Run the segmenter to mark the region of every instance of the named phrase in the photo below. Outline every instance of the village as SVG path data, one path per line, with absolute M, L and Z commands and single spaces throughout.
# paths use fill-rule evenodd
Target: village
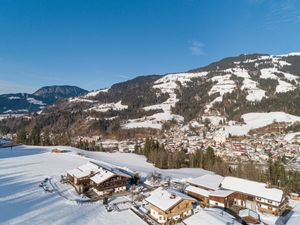
M 184 224 L 189 225 L 198 224 L 202 224 L 201 221 L 211 222 L 211 224 L 264 224 L 264 219 L 270 217 L 277 219 L 288 215 L 290 209 L 289 204 L 289 198 L 293 201 L 299 200 L 299 195 L 295 193 L 286 193 L 282 190 L 271 185 L 233 177 L 224 177 L 214 174 L 206 174 L 195 178 L 184 180 L 171 179 L 154 172 L 143 178 L 139 177 L 136 173 L 116 167 L 108 167 L 97 162 L 90 161 L 90 162 L 73 169 L 67 171 L 62 177 L 61 182 L 75 190 L 78 195 L 82 195 L 93 201 L 102 201 L 108 212 L 121 210 L 131 210 L 148 224 Z M 110 203 L 112 199 L 121 198 L 127 199 L 117 203 Z
M 177 125 L 172 127 L 161 134 L 154 137 L 159 143 L 164 145 L 164 147 L 167 151 L 172 152 L 184 150 L 188 153 L 193 153 L 197 150 L 203 150 L 212 147 L 216 156 L 219 156 L 223 159 L 232 164 L 240 162 L 247 162 L 252 161 L 265 166 L 268 160 L 273 160 L 283 159 L 289 167 L 296 169 L 300 169 L 299 165 L 295 163 L 300 155 L 300 132 L 292 132 L 288 133 L 284 132 L 284 128 L 285 124 L 272 124 L 263 129 L 258 129 L 243 136 L 231 136 L 226 133 L 225 126 L 219 123 L 220 120 L 215 119 L 208 120 L 209 125 L 204 122 L 200 123 L 196 121 L 192 121 L 186 126 Z M 145 138 L 141 138 L 124 140 L 103 139 L 99 136 L 88 137 L 80 136 L 73 139 L 75 147 L 80 142 L 93 143 L 101 151 L 135 152 L 137 148 L 143 148 L 145 142 Z
M 264 183 L 228 176 L 221 176 L 213 173 L 198 176 L 194 178 L 174 179 L 155 171 L 141 176 L 140 171 L 133 170 L 115 165 L 107 165 L 95 160 L 90 160 L 89 162 L 66 171 L 60 175 L 60 181 L 52 181 L 50 177 L 41 181 L 39 185 L 44 191 L 50 194 L 57 193 L 69 201 L 79 204 L 98 202 L 104 206 L 108 213 L 115 212 L 131 212 L 147 224 L 184 224 L 188 225 L 201 224 L 200 221 L 213 224 L 274 224 L 281 220 L 280 224 L 285 224 L 291 213 L 291 204 L 299 201 L 299 193 L 289 193 L 277 186 L 272 186 L 270 182 Z M 270 160 L 285 159 L 287 167 L 293 169 L 299 169 L 299 151 L 300 135 L 296 133 L 286 133 L 278 129 L 278 124 L 267 128 L 268 132 L 261 130 L 253 132 L 241 137 L 228 136 L 224 127 L 219 123 L 213 122 L 201 124 L 194 121 L 186 126 L 174 126 L 154 139 L 164 145 L 166 150 L 172 152 L 184 149 L 186 153 L 192 153 L 200 149 L 213 148 L 215 154 L 233 165 L 236 163 L 252 161 L 264 165 Z M 81 136 L 73 139 L 75 147 L 78 143 L 85 143 L 92 144 L 94 151 L 128 153 L 135 153 L 137 148 L 144 148 L 145 138 L 125 140 L 120 141 L 104 139 L 100 136 L 85 137 Z M 1 139 L 1 145 L 5 147 L 10 145 L 14 136 L 6 136 Z M 51 153 L 68 153 L 63 150 L 57 149 L 52 149 Z
M 298 193 L 290 193 L 285 190 L 273 185 L 230 176 L 222 176 L 212 173 L 199 174 L 199 176 L 176 179 L 154 170 L 150 173 L 142 172 L 113 164 L 104 163 L 89 157 L 88 162 L 77 167 L 70 168 L 63 173 L 55 175 L 61 180 L 46 177 L 37 185 L 51 196 L 57 194 L 69 201 L 79 205 L 97 202 L 105 207 L 107 213 L 129 212 L 147 224 L 184 224 L 189 225 L 200 224 L 202 220 L 212 224 L 274 224 L 281 220 L 280 224 L 285 224 L 292 213 L 292 205 L 300 201 Z M 61 146 L 49 152 L 54 155 L 69 155 L 70 151 Z M 138 142 L 130 142 L 126 150 L 118 154 L 125 155 L 134 151 L 136 143 L 143 145 L 143 141 Z M 116 150 L 118 146 L 117 142 L 108 142 L 102 145 L 107 148 L 112 147 Z M 2 139 L 2 147 L 7 147 L 8 140 Z M 82 150 L 76 153 L 81 157 L 86 156 Z M 267 138 L 261 138 L 261 143 L 266 143 Z M 216 149 L 222 145 L 214 143 Z M 120 146 L 127 146 L 125 141 Z

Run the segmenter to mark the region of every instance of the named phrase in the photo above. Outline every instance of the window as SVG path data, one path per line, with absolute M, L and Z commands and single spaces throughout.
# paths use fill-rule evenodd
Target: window
M 273 208 L 269 206 L 268 208 L 269 210 L 273 210 Z
M 261 200 L 261 198 L 259 197 L 257 197 L 257 200 Z
M 268 203 L 272 203 L 272 201 L 270 200 L 268 200 Z

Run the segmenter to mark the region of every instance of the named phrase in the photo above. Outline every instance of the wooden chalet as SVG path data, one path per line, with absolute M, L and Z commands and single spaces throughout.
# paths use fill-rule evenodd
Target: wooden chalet
M 90 190 L 91 190 L 99 196 L 126 191 L 126 187 L 128 182 L 131 178 L 131 176 L 123 172 L 118 169 L 112 168 L 108 168 L 93 162 L 89 162 L 77 168 L 67 171 L 67 178 L 70 184 L 72 184 L 77 192 L 81 194 Z
M 80 194 L 88 190 L 89 189 L 90 179 L 93 176 L 98 172 L 99 168 L 99 166 L 92 162 L 89 162 L 77 168 L 67 171 L 67 178 L 70 184 L 74 186 L 75 190 Z
M 90 184 L 92 189 L 98 196 L 102 196 L 107 195 L 114 193 L 118 193 L 126 191 L 126 187 L 128 182 L 131 178 L 131 176 L 116 170 L 115 171 L 111 170 L 112 171 L 102 168 L 101 169 L 97 174 L 89 179 L 91 180 Z
M 251 209 L 255 211 L 257 209 L 262 212 L 270 213 L 276 215 L 281 215 L 282 212 L 284 212 L 288 204 L 288 201 L 283 191 L 279 189 L 269 187 L 267 184 L 248 180 L 234 177 L 225 177 L 221 184 L 221 189 L 229 190 L 234 191 L 234 204 L 243 207 Z
M 233 206 L 234 202 L 234 193 L 233 191 L 221 190 L 217 190 L 212 192 L 209 194 L 209 206 L 216 206 L 226 208 L 230 208 Z
M 153 191 L 148 198 L 145 199 L 149 204 L 150 209 L 149 216 L 161 224 L 175 224 L 179 220 L 187 217 L 192 215 L 193 206 L 192 205 L 197 199 L 192 198 L 185 194 L 172 189 L 164 189 L 161 187 Z
M 219 189 L 220 184 L 224 177 L 218 175 L 212 174 L 208 174 L 189 180 L 188 183 L 190 184 L 185 190 L 188 195 L 193 197 L 197 199 L 203 207 L 204 206 L 208 206 L 210 205 L 209 201 L 210 193 L 215 191 Z
M 196 199 L 200 202 L 201 206 L 209 206 L 209 197 L 210 191 L 197 187 L 190 185 L 184 191 L 190 196 Z
M 189 184 L 196 187 L 204 189 L 209 191 L 213 191 L 218 190 L 221 183 L 224 178 L 224 177 L 219 175 L 213 174 L 207 174 L 196 178 L 194 178 L 188 181 Z

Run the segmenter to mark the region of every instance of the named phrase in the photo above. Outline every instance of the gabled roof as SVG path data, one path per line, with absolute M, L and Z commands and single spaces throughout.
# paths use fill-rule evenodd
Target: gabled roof
M 283 198 L 283 194 L 284 194 L 282 190 L 275 188 L 267 188 L 267 185 L 264 183 L 257 182 L 235 177 L 225 177 L 221 184 L 221 187 L 225 189 L 234 191 L 246 194 L 253 196 L 255 196 L 274 201 L 279 202 L 281 202 Z
M 114 176 L 115 174 L 107 170 L 103 169 L 101 170 L 99 170 L 99 171 L 95 176 L 91 177 L 91 180 L 97 184 L 99 184 Z
M 208 191 L 204 189 L 190 185 L 184 190 L 186 191 L 194 193 L 205 197 L 209 197 L 210 191 Z
M 88 162 L 88 163 L 82 165 L 77 168 L 83 171 L 92 171 L 96 172 L 99 168 L 99 165 L 96 164 L 92 162 Z
M 79 179 L 90 175 L 90 171 L 83 171 L 77 168 L 75 169 L 73 169 L 66 172 L 70 174 L 70 175 L 75 177 Z
M 164 189 L 161 187 L 158 188 L 151 192 L 149 197 L 145 199 L 146 201 L 155 206 L 159 208 L 164 211 L 166 211 L 168 210 L 179 203 L 183 200 L 196 201 L 195 199 L 185 194 L 180 192 L 173 189 L 167 188 L 169 189 Z
M 81 178 L 97 173 L 99 169 L 99 166 L 91 162 L 89 162 L 87 163 L 82 165 L 75 169 L 73 169 L 66 172 L 73 176 L 77 178 Z
M 224 178 L 223 176 L 212 174 L 207 174 L 196 178 L 194 178 L 188 181 L 191 184 L 195 186 L 202 187 L 213 190 L 215 190 L 219 189 L 220 184 Z
M 96 183 L 102 183 L 99 181 L 105 181 L 102 179 L 106 178 L 105 180 L 109 178 L 114 175 L 117 175 L 129 178 L 131 178 L 131 176 L 124 170 L 119 169 L 106 166 L 91 161 L 78 167 L 78 168 L 67 171 L 67 173 L 77 178 L 82 178 L 90 175 L 94 177 L 90 178 Z
M 226 198 L 228 196 L 234 193 L 234 191 L 226 190 L 218 190 L 210 192 L 209 196 L 213 196 Z

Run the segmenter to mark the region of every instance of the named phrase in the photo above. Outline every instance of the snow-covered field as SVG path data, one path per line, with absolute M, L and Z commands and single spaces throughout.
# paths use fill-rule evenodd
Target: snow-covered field
M 291 204 L 293 208 L 293 210 L 290 214 L 290 217 L 286 224 L 287 225 L 299 225 L 300 223 L 300 201 L 291 201 L 290 205 Z
M 250 101 L 261 101 L 264 96 L 265 98 L 265 91 L 261 89 L 260 89 L 257 87 L 258 83 L 250 79 L 246 78 L 245 78 L 243 82 L 243 84 L 241 88 L 243 90 L 247 90 L 248 94 L 246 97 L 247 100 Z
M 65 171 L 86 163 L 89 159 L 73 154 L 60 154 L 50 153 L 46 148 L 21 146 L 19 147 L 14 147 L 12 151 L 8 148 L 0 148 L 0 224 L 6 225 L 11 224 L 106 224 L 129 224 L 146 224 L 130 210 L 119 212 L 107 212 L 101 202 L 80 204 L 67 200 L 59 195 L 55 190 L 53 193 L 46 193 L 37 185 L 46 177 L 51 177 L 53 181 L 57 180 Z
M 54 189 L 54 193 L 47 193 L 37 185 L 45 178 L 50 177 L 53 182 L 58 182 L 60 175 L 65 174 L 66 170 L 75 168 L 87 162 L 92 159 L 97 159 L 109 165 L 113 164 L 133 170 L 140 171 L 142 175 L 155 171 L 162 173 L 164 175 L 180 179 L 199 176 L 210 172 L 199 169 L 185 169 L 163 170 L 157 169 L 142 156 L 126 153 L 105 153 L 89 152 L 74 148 L 62 146 L 52 147 L 19 146 L 12 149 L 8 148 L 0 148 L 0 224 L 6 225 L 11 224 L 98 224 L 112 225 L 119 224 L 146 224 L 130 210 L 119 212 L 107 212 L 101 202 L 79 204 L 61 197 Z M 67 150 L 70 152 L 57 154 L 50 151 L 50 150 L 56 148 Z M 67 192 L 72 192 L 72 188 L 70 188 Z
M 226 126 L 225 129 L 227 134 L 236 135 L 238 136 L 245 135 L 252 129 L 254 129 L 266 126 L 276 121 L 277 122 L 284 122 L 291 123 L 295 122 L 300 121 L 300 117 L 289 114 L 282 112 L 272 112 L 268 113 L 249 113 L 242 115 L 242 119 L 243 118 L 245 123 L 244 125 L 240 125 Z

